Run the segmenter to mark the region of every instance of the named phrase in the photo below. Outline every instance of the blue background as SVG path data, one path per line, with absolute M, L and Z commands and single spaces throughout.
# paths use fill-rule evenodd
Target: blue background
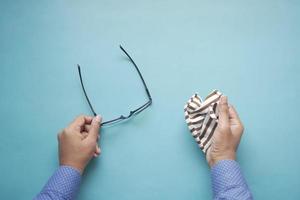
M 1 112 L 0 173 L 0 199 L 30 199 L 37 194 L 58 165 L 56 134 L 78 114 L 91 114 L 81 89 L 76 67 L 77 63 L 81 64 L 86 87 L 95 108 L 106 120 L 125 113 L 146 101 L 146 94 L 134 69 L 117 46 L 122 43 L 140 67 L 153 97 L 153 105 L 140 115 L 125 123 L 109 128 L 103 128 L 101 142 L 102 156 L 91 163 L 86 172 L 78 199 L 144 199 L 212 199 L 210 173 L 202 153 L 191 136 L 184 121 L 183 107 L 188 98 L 195 92 L 205 97 L 212 89 L 218 89 L 225 93 L 238 110 L 246 128 L 239 150 L 238 159 L 255 199 L 300 199 L 300 166 L 299 153 L 300 147 L 299 108 L 300 2 L 295 0 L 214 1 L 184 0 L 145 1 L 133 0 L 124 1 L 110 0 L 94 1 L 72 0 L 0 1 L 0 85 L 1 89 L 0 108 Z

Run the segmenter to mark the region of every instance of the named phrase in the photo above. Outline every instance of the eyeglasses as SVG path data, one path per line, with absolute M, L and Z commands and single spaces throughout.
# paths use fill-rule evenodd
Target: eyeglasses
M 152 98 L 146 84 L 142 75 L 139 69 L 131 57 L 120 44 L 120 48 L 126 55 L 135 68 L 144 86 L 148 99 L 148 100 L 146 103 L 134 110 L 131 110 L 127 116 L 121 115 L 120 117 L 110 120 L 106 121 L 101 123 L 101 125 L 108 125 L 120 122 L 128 119 L 140 113 L 147 108 L 152 104 Z M 87 101 L 90 108 L 94 116 L 96 116 L 97 115 L 92 106 L 85 89 L 82 79 L 81 71 L 80 66 L 81 65 L 77 64 L 78 70 L 79 75 L 82 88 Z

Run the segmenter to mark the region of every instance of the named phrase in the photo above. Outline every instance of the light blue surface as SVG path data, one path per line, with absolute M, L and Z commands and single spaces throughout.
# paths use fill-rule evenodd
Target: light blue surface
M 56 134 L 78 114 L 91 114 L 82 92 L 75 63 L 81 64 L 87 89 L 96 110 L 107 120 L 124 113 L 146 101 L 146 95 L 135 71 L 118 47 L 120 43 L 127 49 L 141 69 L 153 97 L 153 105 L 143 113 L 130 121 L 111 128 L 103 128 L 101 143 L 103 154 L 88 167 L 78 199 L 92 200 L 127 199 L 211 199 L 210 175 L 204 157 L 191 136 L 184 121 L 183 106 L 187 99 L 195 92 L 205 97 L 212 89 L 219 89 L 226 94 L 238 110 L 246 128 L 239 150 L 239 161 L 255 199 L 300 199 L 300 162 L 299 158 L 300 146 L 299 109 L 300 87 L 299 77 L 300 71 L 300 2 L 295 0 L 215 1 L 132 1 L 81 1 L 7 1 L 1 0 L 0 5 L 0 85 L 1 89 L 0 108 L 1 113 L 0 174 L 0 199 L 30 199 L 37 194 L 58 165 Z

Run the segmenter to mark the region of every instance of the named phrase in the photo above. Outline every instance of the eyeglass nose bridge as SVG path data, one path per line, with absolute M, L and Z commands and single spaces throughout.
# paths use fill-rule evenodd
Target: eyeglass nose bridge
M 126 116 L 122 115 L 121 114 L 120 119 L 127 119 L 131 117 L 135 112 L 134 111 L 130 111 L 130 113 Z

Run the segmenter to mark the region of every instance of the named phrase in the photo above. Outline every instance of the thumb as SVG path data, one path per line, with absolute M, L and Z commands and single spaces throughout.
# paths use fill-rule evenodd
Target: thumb
M 219 114 L 219 121 L 220 125 L 224 126 L 225 124 L 225 126 L 229 125 L 229 112 L 228 101 L 226 96 L 221 96 L 219 104 L 219 110 L 218 108 Z
M 102 119 L 98 114 L 97 116 L 93 118 L 90 129 L 88 133 L 88 137 L 86 137 L 93 140 L 97 140 L 99 132 L 100 126 Z

